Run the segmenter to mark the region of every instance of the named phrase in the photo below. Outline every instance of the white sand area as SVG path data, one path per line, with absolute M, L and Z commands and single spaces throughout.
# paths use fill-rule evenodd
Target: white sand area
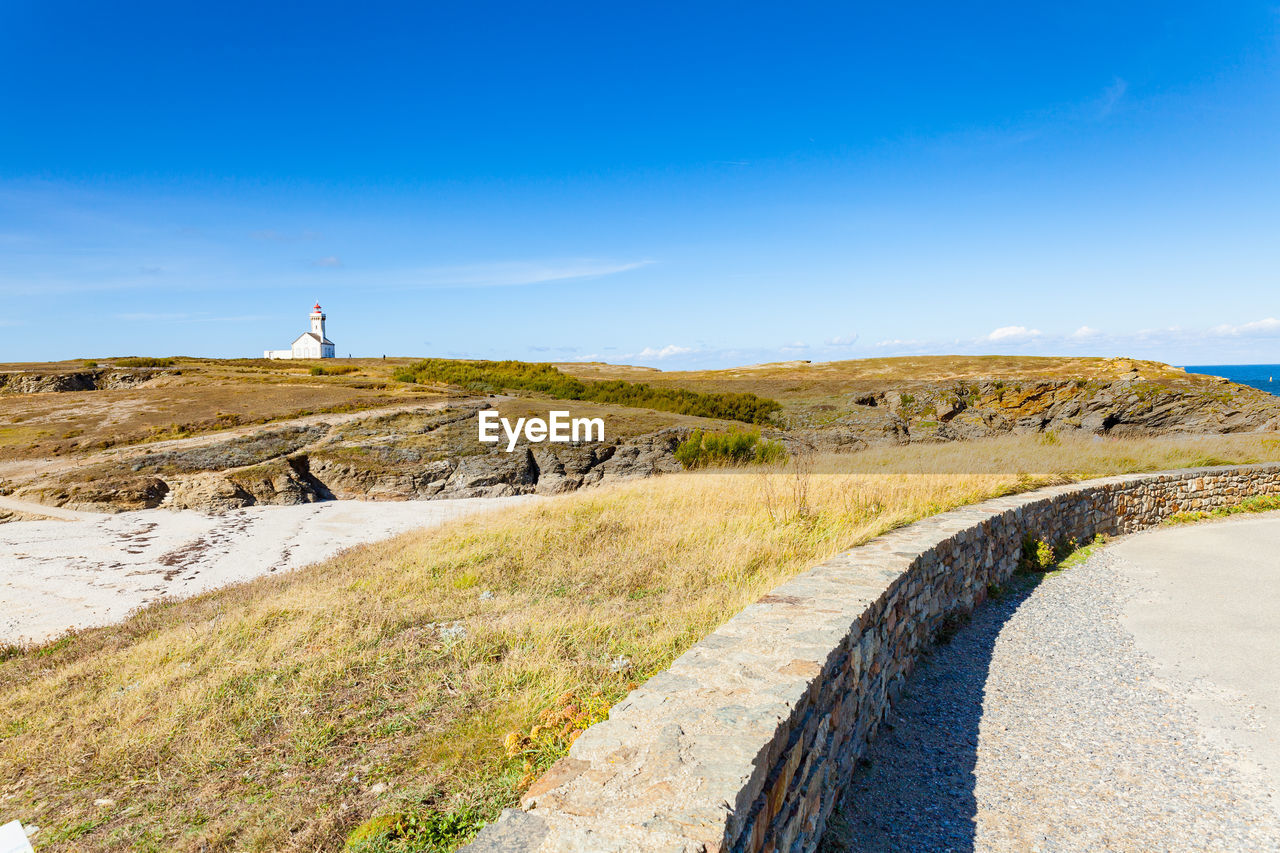
M 411 529 L 429 527 L 478 511 L 499 510 L 537 498 L 519 497 L 396 502 L 335 501 L 295 506 L 255 506 L 217 516 L 191 511 L 148 510 L 115 514 L 76 513 L 76 520 L 23 521 L 0 524 L 0 642 L 44 641 L 68 630 L 118 622 L 136 608 L 165 597 L 181 598 L 269 573 L 285 571 L 325 559 L 345 548 L 383 539 Z

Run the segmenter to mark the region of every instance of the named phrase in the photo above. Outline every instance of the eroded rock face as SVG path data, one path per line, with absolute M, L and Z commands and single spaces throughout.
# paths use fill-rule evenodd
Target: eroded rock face
M 381 465 L 363 464 L 349 454 L 320 450 L 309 458 L 311 475 L 339 498 L 388 499 L 395 500 L 503 496 L 517 494 L 557 494 L 600 483 L 624 480 L 681 470 L 673 454 L 689 430 L 673 429 L 620 442 L 604 444 L 518 446 L 513 452 L 495 451 L 427 462 Z
M 76 371 L 63 373 L 17 372 L 0 373 L 0 393 L 28 394 L 130 388 L 137 387 L 159 376 L 176 372 L 171 370 L 142 368 L 134 369 L 119 368 Z
M 432 459 L 415 449 L 390 446 L 379 454 L 326 438 L 324 429 L 276 430 L 172 453 L 143 454 L 128 463 L 128 468 L 79 474 L 79 479 L 20 489 L 19 495 L 42 503 L 71 508 L 113 512 L 159 506 L 219 513 L 253 505 L 294 505 L 331 499 L 414 500 L 567 493 L 579 488 L 682 470 L 673 454 L 690 430 L 675 428 L 648 435 L 606 443 L 520 445 L 510 454 L 494 447 L 480 453 Z M 249 462 L 233 468 L 233 462 Z
M 96 390 L 96 372 L 79 372 L 62 374 L 18 373 L 0 373 L 0 390 L 9 393 L 21 394 Z
M 965 440 L 1008 434 L 1050 432 L 1137 436 L 1183 433 L 1219 434 L 1223 433 L 1280 430 L 1280 398 L 1224 381 L 1216 387 L 1203 383 L 1195 387 L 1181 388 L 1145 380 L 1133 372 L 1119 381 L 1069 380 L 1009 383 L 993 380 L 974 383 L 914 383 L 910 387 L 851 395 L 847 414 L 812 430 L 812 443 L 823 450 L 841 450 L 862 445 Z
M 15 497 L 50 505 L 90 511 L 113 512 L 154 508 L 160 505 L 169 491 L 169 484 L 158 477 L 142 475 L 47 484 L 42 483 L 16 490 Z
M 230 481 L 226 476 L 216 473 L 203 473 L 173 479 L 170 484 L 170 496 L 165 506 L 172 509 L 189 509 L 213 512 L 223 512 L 250 505 L 254 502 L 252 495 Z

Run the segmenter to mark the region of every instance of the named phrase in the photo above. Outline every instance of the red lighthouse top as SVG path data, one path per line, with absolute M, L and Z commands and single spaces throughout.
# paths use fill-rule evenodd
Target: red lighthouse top
M 321 313 L 322 310 L 320 305 L 317 301 L 313 309 L 313 313 Z

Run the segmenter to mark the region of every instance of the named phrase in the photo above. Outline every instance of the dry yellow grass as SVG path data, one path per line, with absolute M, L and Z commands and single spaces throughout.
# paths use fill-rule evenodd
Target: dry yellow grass
M 41 827 L 42 850 L 332 850 L 354 827 L 376 813 L 427 815 L 414 826 L 441 829 L 432 814 L 458 818 L 440 838 L 514 800 L 521 780 L 565 748 L 570 730 L 540 732 L 526 752 L 510 756 L 502 743 L 510 731 L 526 734 L 548 708 L 605 706 L 779 581 L 838 551 L 921 516 L 1043 482 L 1214 462 L 1280 459 L 1280 441 L 1253 436 L 1101 442 L 1025 436 L 971 443 L 883 449 L 770 471 L 713 471 L 676 475 L 584 492 L 355 549 L 320 565 L 146 610 L 117 627 L 87 631 L 38 649 L 10 652 L 0 667 L 0 811 Z M 365 850 L 432 849 L 426 831 L 415 840 L 379 841 L 375 831 Z M 622 656 L 632 661 L 630 672 L 616 673 L 609 664 Z
M 307 373 L 313 362 L 278 362 L 270 368 L 224 361 L 178 359 L 169 373 L 144 386 L 126 389 L 30 394 L 3 394 L 0 398 L 0 461 L 31 459 L 90 451 L 151 440 L 173 438 L 300 416 L 315 412 L 345 412 L 417 402 L 436 395 L 425 389 L 402 386 L 389 380 L 394 365 L 377 360 L 340 360 L 359 369 L 350 375 L 314 377 Z M 0 365 L 0 369 L 34 373 L 67 373 L 83 369 L 79 363 L 57 363 Z
M 702 390 L 753 390 L 761 395 L 785 401 L 817 391 L 826 395 L 838 395 L 867 388 L 906 383 L 967 381 L 990 379 L 1013 381 L 1050 381 L 1068 379 L 1118 380 L 1137 369 L 1145 379 L 1180 384 L 1201 378 L 1165 363 L 1123 358 L 1071 357 L 1040 357 L 1013 355 L 945 355 L 933 356 L 875 358 L 828 362 L 790 361 L 702 371 L 662 371 L 652 368 L 581 362 L 557 363 L 558 369 L 582 379 L 619 379 L 661 386 L 687 387 Z

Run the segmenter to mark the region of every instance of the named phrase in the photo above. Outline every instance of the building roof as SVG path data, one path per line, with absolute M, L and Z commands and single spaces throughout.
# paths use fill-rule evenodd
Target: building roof
M 306 332 L 299 336 L 293 343 L 295 345 L 304 338 L 310 337 L 323 345 L 334 345 L 332 341 L 317 334 L 312 332 Z

